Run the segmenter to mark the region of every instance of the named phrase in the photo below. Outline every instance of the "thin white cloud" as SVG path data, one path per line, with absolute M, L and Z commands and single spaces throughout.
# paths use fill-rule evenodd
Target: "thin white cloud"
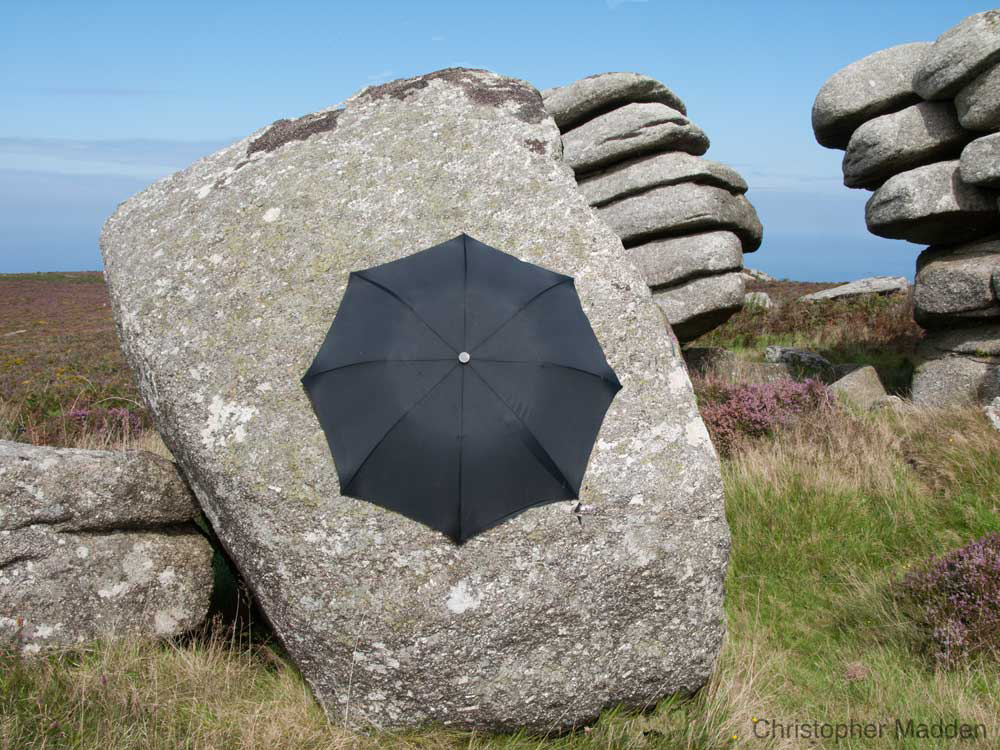
M 431 37 L 431 41 L 436 42 L 442 42 L 446 40 L 446 37 L 443 35 L 435 35 Z
M 615 10 L 620 6 L 627 3 L 644 3 L 649 1 L 647 0 L 606 0 L 607 7 L 611 10 Z
M 180 141 L 127 139 L 113 140 L 81 140 L 49 138 L 3 137 L 0 140 L 0 169 L 29 171 L 70 175 L 99 174 L 154 179 L 184 168 L 198 159 L 214 152 L 232 142 L 214 141 L 184 142 Z
M 92 97 L 112 97 L 123 98 L 157 96 L 173 93 L 165 90 L 117 87 L 67 87 L 44 87 L 33 90 L 45 94 Z

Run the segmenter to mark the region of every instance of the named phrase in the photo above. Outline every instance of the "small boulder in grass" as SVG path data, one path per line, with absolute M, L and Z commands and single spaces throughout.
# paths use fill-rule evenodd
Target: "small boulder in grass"
M 744 308 L 755 308 L 766 310 L 773 308 L 773 302 L 770 296 L 765 292 L 752 292 L 744 294 Z
M 851 371 L 846 373 L 831 385 L 831 390 L 843 399 L 864 409 L 868 409 L 887 394 L 874 367 L 870 366 L 854 366 Z
M 988 404 L 984 408 L 984 412 L 989 422 L 996 430 L 1000 431 L 1000 397 L 996 397 Z
M 940 558 L 933 558 L 920 568 L 905 575 L 897 584 L 897 593 L 904 607 L 925 633 L 929 650 L 938 664 L 949 667 L 970 657 L 980 655 L 1000 655 L 1000 533 L 992 532 Z
M 786 365 L 792 374 L 799 377 L 816 377 L 827 383 L 833 382 L 836 378 L 836 371 L 834 367 L 827 359 L 816 353 L 805 349 L 772 345 L 765 348 L 764 357 L 766 362 L 780 363 Z

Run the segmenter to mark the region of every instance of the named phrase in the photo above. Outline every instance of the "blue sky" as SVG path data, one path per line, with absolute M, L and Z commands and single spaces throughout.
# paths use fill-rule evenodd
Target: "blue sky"
M 840 177 L 841 152 L 818 147 L 811 134 L 810 109 L 818 88 L 834 71 L 876 50 L 906 42 L 932 39 L 966 16 L 993 6 L 960 0 L 929 2 L 736 2 L 644 0 L 590 0 L 479 2 L 247 2 L 95 3 L 50 1 L 6 4 L 0 44 L 0 272 L 100 269 L 97 241 L 101 225 L 117 204 L 148 184 L 280 117 L 293 117 L 337 103 L 367 85 L 456 65 L 484 68 L 528 80 L 541 89 L 607 70 L 637 70 L 659 79 L 685 99 L 691 117 L 713 142 L 707 156 L 739 168 L 752 188 L 748 196 L 765 223 L 764 245 L 745 262 L 779 276 L 803 280 L 846 280 L 879 273 L 912 276 L 918 245 L 874 238 L 864 228 L 863 208 L 869 192 L 843 188 Z

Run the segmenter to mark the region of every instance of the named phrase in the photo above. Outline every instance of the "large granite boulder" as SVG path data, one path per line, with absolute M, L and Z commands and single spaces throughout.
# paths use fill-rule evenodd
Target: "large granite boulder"
M 672 149 L 695 155 L 702 155 L 709 147 L 708 137 L 682 113 L 661 103 L 630 103 L 579 125 L 563 135 L 563 159 L 579 175 L 626 159 L 666 149 Z
M 676 150 L 624 161 L 604 170 L 588 174 L 578 180 L 578 187 L 592 206 L 598 207 L 615 200 L 642 192 L 656 187 L 686 183 L 697 183 L 721 188 L 735 194 L 745 194 L 748 188 L 744 179 L 733 169 L 725 165 Z
M 912 79 L 922 60 L 924 54 L 931 45 L 926 41 L 897 46 L 876 52 L 841 69 L 825 82 L 817 95 L 812 108 L 812 125 L 818 144 L 829 148 L 844 149 L 856 129 L 863 123 L 875 117 L 897 111 L 920 101 L 912 86 Z
M 649 286 L 654 289 L 672 285 L 701 276 L 739 270 L 743 262 L 740 238 L 728 230 L 717 230 L 650 241 L 628 249 L 628 254 L 638 266 Z
M 755 251 L 761 244 L 762 228 L 753 207 L 746 198 L 747 184 L 733 168 L 699 157 L 708 148 L 708 138 L 684 116 L 684 105 L 667 87 L 641 74 L 605 73 L 542 93 L 545 104 L 561 128 L 565 160 L 576 170 L 579 189 L 625 243 L 681 341 L 687 341 L 719 325 L 743 306 L 742 286 L 730 275 L 742 265 L 742 253 Z
M 963 182 L 980 187 L 1000 189 L 1000 133 L 996 133 L 974 140 L 963 149 L 960 160 L 960 177 Z
M 684 284 L 659 288 L 653 291 L 653 298 L 665 314 L 679 339 L 691 340 L 716 327 L 742 308 L 744 303 L 744 281 L 738 271 L 695 278 Z
M 966 323 L 1000 318 L 1000 239 L 996 237 L 959 245 L 931 246 L 918 257 L 914 293 L 915 319 L 924 328 L 952 327 L 957 323 Z
M 125 453 L 44 447 L 0 440 L 0 640 L 14 643 L 25 653 L 76 645 L 101 636 L 131 634 L 162 637 L 179 635 L 201 624 L 207 612 L 213 584 L 212 548 L 192 522 L 198 512 L 194 498 L 172 462 L 149 453 Z
M 1000 63 L 983 72 L 959 91 L 955 98 L 955 104 L 959 120 L 962 126 L 972 131 L 993 131 L 1000 130 Z
M 531 85 L 484 71 L 450 69 L 366 89 L 332 110 L 258 132 L 156 184 L 123 204 L 105 226 L 101 249 L 124 350 L 165 441 L 181 463 L 209 519 L 329 717 L 356 727 L 407 727 L 432 722 L 467 728 L 547 730 L 584 723 L 610 705 L 643 706 L 673 692 L 696 690 L 708 677 L 721 644 L 723 582 L 729 542 L 718 461 L 698 411 L 677 345 L 619 240 L 586 203 L 568 166 L 552 158 L 560 135 Z M 299 380 L 322 343 L 346 288 L 349 272 L 407 256 L 464 232 L 528 262 L 571 276 L 596 335 L 624 387 L 607 412 L 577 502 L 560 502 L 535 507 L 458 546 L 436 531 L 371 503 L 341 496 L 331 452 Z
M 1000 325 L 992 324 L 982 326 L 934 332 L 925 337 L 918 350 L 920 361 L 915 371 L 912 387 L 912 399 L 917 405 L 937 406 L 967 403 L 989 403 L 1000 394 Z
M 866 224 L 872 233 L 882 237 L 901 239 L 923 244 L 964 242 L 995 232 L 1000 222 L 995 194 L 965 183 L 959 177 L 959 160 L 951 160 L 919 167 L 892 177 L 873 194 L 866 206 Z
M 919 257 L 914 294 L 916 322 L 935 331 L 969 326 L 998 318 L 993 242 L 978 242 L 1000 234 L 1000 139 L 983 133 L 1000 129 L 1000 9 L 971 15 L 930 43 L 919 43 L 883 50 L 832 75 L 817 98 L 813 122 L 817 141 L 822 145 L 846 149 L 842 169 L 846 186 L 876 189 L 866 205 L 866 223 L 875 235 L 934 245 Z M 930 336 L 913 387 L 920 403 L 935 403 L 956 392 L 966 398 L 977 391 L 987 365 L 960 352 L 936 349 L 938 334 Z M 838 131 L 833 116 L 836 94 L 848 100 L 853 89 L 862 104 L 870 88 L 879 107 L 856 106 L 854 118 L 844 115 Z
M 852 136 L 845 152 L 842 168 L 845 186 L 875 189 L 894 175 L 913 168 L 938 161 L 957 158 L 965 145 L 975 137 L 959 124 L 952 102 L 921 102 L 897 112 L 875 118 L 859 126 Z
M 560 130 L 567 130 L 598 115 L 631 103 L 661 103 L 686 115 L 686 108 L 681 99 L 659 81 L 642 74 L 631 72 L 610 72 L 586 77 L 566 86 L 547 89 L 541 93 L 547 111 L 551 114 Z
M 989 10 L 969 16 L 942 34 L 926 52 L 913 78 L 913 87 L 918 94 L 928 100 L 953 98 L 963 86 L 1000 59 L 1000 10 Z
M 763 230 L 755 211 L 743 195 L 735 195 L 721 188 L 698 184 L 683 184 L 658 187 L 605 205 L 598 209 L 601 217 L 619 235 L 627 247 L 658 235 L 672 235 L 704 232 L 709 230 L 724 229 L 731 231 L 740 239 L 744 252 L 752 252 L 761 245 Z

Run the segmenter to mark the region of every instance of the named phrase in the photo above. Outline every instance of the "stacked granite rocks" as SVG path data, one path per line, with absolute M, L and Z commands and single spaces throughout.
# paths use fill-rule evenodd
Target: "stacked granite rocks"
M 701 157 L 710 146 L 706 134 L 687 118 L 684 102 L 660 82 L 638 73 L 604 73 L 542 92 L 544 104 L 561 131 L 564 161 L 574 170 L 579 188 L 604 221 L 616 232 L 642 272 L 656 300 L 681 342 L 690 340 L 718 326 L 744 305 L 744 283 L 741 274 L 743 253 L 755 251 L 761 244 L 762 228 L 755 211 L 746 198 L 747 184 L 734 169 Z
M 874 190 L 866 206 L 866 224 L 874 235 L 930 245 L 918 258 L 914 292 L 916 321 L 928 331 L 913 385 L 913 400 L 929 404 L 971 398 L 989 402 L 1000 391 L 1000 44 L 1000 9 L 971 15 L 932 42 L 905 44 L 871 54 L 834 74 L 822 87 L 813 105 L 812 124 L 819 144 L 844 150 L 843 171 L 845 186 Z

